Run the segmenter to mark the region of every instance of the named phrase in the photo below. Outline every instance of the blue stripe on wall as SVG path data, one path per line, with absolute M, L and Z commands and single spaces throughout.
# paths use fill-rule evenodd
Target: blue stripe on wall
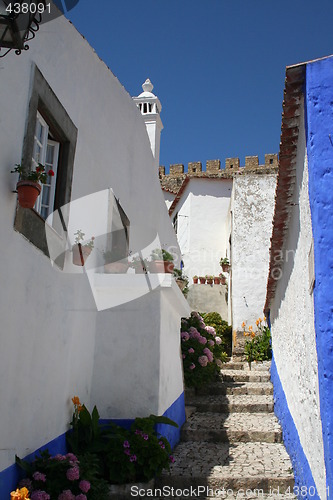
M 297 429 L 290 413 L 285 395 L 273 356 L 271 367 L 271 377 L 274 387 L 274 410 L 276 415 L 279 420 L 282 427 L 284 444 L 292 462 L 295 479 L 295 493 L 298 487 L 303 492 L 309 492 L 309 496 L 298 496 L 301 498 L 310 498 L 314 500 L 320 500 L 320 497 L 316 493 L 316 489 L 315 484 L 310 467 L 300 441 Z
M 333 498 L 333 351 L 333 224 L 333 88 L 333 56 L 326 59 L 307 64 L 306 69 L 306 132 L 309 174 L 309 193 L 313 230 L 315 265 L 315 280 L 314 297 L 315 323 L 318 363 L 320 407 L 322 422 L 327 485 L 330 489 Z
M 158 424 L 156 431 L 167 438 L 170 443 L 172 448 L 179 442 L 180 436 L 180 430 L 185 421 L 185 409 L 184 392 L 177 399 L 166 411 L 164 415 L 177 423 L 179 427 L 177 428 L 163 424 Z M 23 476 L 18 466 L 15 464 L 0 472 L 0 499 L 9 499 L 11 491 L 15 490 L 19 481 Z M 62 454 L 67 454 L 66 435 L 65 433 L 31 454 L 24 458 L 27 460 L 33 460 L 36 455 L 41 451 L 48 450 L 51 455 Z M 116 424 L 128 429 L 130 428 L 134 420 L 128 419 L 117 419 L 111 421 Z M 110 420 L 101 419 L 100 424 L 107 424 Z

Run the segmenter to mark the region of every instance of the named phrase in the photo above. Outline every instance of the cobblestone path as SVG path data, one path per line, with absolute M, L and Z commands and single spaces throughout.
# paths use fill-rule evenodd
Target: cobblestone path
M 169 472 L 165 472 L 156 484 L 157 488 L 167 487 L 165 498 L 175 498 L 182 500 L 186 498 L 217 499 L 294 499 L 293 490 L 294 482 L 291 463 L 282 441 L 282 431 L 273 410 L 273 389 L 270 379 L 270 362 L 253 364 L 251 372 L 246 362 L 230 362 L 226 364 L 221 372 L 221 380 L 210 387 L 198 392 L 186 391 L 187 421 L 183 428 L 181 441 L 174 451 L 175 462 L 171 467 Z

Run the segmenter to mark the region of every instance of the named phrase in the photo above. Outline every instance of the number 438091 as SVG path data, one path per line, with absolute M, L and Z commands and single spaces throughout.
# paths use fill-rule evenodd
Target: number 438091
M 49 3 L 45 4 L 41 2 L 37 3 L 33 2 L 30 3 L 26 2 L 21 3 L 17 2 L 10 2 L 6 8 L 6 12 L 10 14 L 35 14 L 37 13 L 42 14 L 45 12 L 51 13 L 51 4 Z

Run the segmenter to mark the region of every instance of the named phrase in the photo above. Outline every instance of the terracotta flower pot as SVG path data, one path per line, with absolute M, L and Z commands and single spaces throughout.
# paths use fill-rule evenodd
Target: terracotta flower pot
M 213 285 L 213 279 L 207 279 L 207 284 L 211 285 L 212 283 Z
M 198 278 L 194 278 L 193 276 L 193 283 L 196 284 L 198 283 Z
M 216 285 L 220 284 L 221 280 L 219 277 L 214 277 L 214 284 L 216 284 Z
M 206 278 L 204 277 L 199 277 L 200 284 L 205 284 L 206 282 Z
M 226 284 L 226 277 L 222 276 L 224 277 L 221 277 L 220 281 L 221 279 L 221 284 L 224 285 Z
M 92 250 L 91 248 L 87 246 L 83 246 L 79 243 L 75 244 L 72 248 L 72 260 L 74 265 L 80 266 L 84 266 L 85 263 Z
M 165 273 L 172 274 L 173 272 L 174 267 L 174 263 L 171 261 L 155 260 L 149 263 L 149 271 L 152 273 Z
M 113 263 L 108 263 L 104 264 L 104 273 L 107 274 L 123 274 L 127 272 L 129 265 L 128 263 L 124 262 L 111 262 Z
M 22 180 L 17 183 L 16 187 L 18 194 L 18 201 L 20 206 L 24 208 L 33 208 L 39 195 L 41 191 L 41 186 L 39 183 L 27 180 Z
M 230 264 L 222 264 L 222 268 L 223 272 L 229 272 L 230 268 Z

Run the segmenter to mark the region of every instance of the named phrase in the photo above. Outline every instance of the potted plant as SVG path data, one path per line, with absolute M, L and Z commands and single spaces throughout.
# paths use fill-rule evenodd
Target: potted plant
M 130 263 L 130 267 L 134 269 L 135 270 L 135 274 L 143 274 L 147 272 L 147 264 L 145 259 L 141 259 L 140 257 L 133 257 L 132 261 Z
M 220 283 L 223 285 L 227 284 L 226 283 L 226 278 L 221 272 L 219 275 L 220 279 Z
M 80 266 L 84 266 L 85 262 L 90 254 L 94 246 L 94 236 L 87 243 L 83 244 L 85 233 L 78 229 L 74 235 L 75 237 L 75 242 L 72 248 L 72 260 L 74 265 Z
M 176 280 L 176 282 L 183 294 L 186 295 L 188 290 L 187 291 L 189 281 L 187 276 L 185 275 L 183 275 L 182 270 L 174 268 L 173 273 L 174 276 Z
M 122 249 L 115 248 L 111 250 L 107 250 L 103 252 L 104 262 L 104 272 L 107 274 L 117 274 L 126 273 L 129 267 L 129 263 L 127 257 L 124 257 L 124 250 Z
M 214 284 L 218 285 L 219 283 L 220 285 L 221 278 L 220 280 L 220 276 L 214 276 Z
M 174 259 L 173 255 L 167 251 L 163 249 L 155 249 L 151 254 L 152 261 L 150 262 L 149 267 L 150 272 L 155 273 L 168 273 L 173 274 L 174 265 L 173 261 Z
M 198 283 L 198 279 L 199 279 L 197 275 L 194 275 L 193 278 L 193 283 L 196 284 Z
M 48 176 L 54 176 L 54 171 L 50 169 L 47 173 L 45 170 L 45 166 L 39 163 L 35 170 L 26 171 L 20 164 L 16 164 L 15 168 L 10 173 L 19 173 L 19 179 L 16 186 L 16 190 L 18 194 L 18 199 L 19 205 L 23 208 L 33 208 L 39 195 L 41 191 L 41 184 L 46 184 Z
M 214 284 L 213 283 L 214 276 L 210 275 L 206 275 L 206 280 L 207 284 L 212 285 L 210 284 Z
M 223 272 L 229 272 L 230 266 L 230 265 L 229 261 L 227 257 L 223 258 L 220 259 L 220 264 L 222 268 Z
M 206 282 L 206 277 L 202 276 L 199 276 L 200 285 L 201 284 L 205 284 Z

